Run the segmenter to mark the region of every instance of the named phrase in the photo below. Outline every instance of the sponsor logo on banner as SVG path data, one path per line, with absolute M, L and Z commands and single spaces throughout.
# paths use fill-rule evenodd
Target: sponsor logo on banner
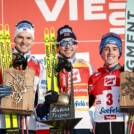
M 77 97 L 87 97 L 88 95 L 88 89 L 87 91 L 88 87 L 87 84 L 80 84 L 82 85 L 77 84 L 77 85 L 72 86 L 74 87 L 74 96 Z M 71 87 L 69 85 L 68 89 L 70 93 L 71 90 Z
M 112 86 L 116 84 L 116 76 L 112 75 L 110 76 L 106 76 L 104 79 L 104 86 Z
M 74 85 L 74 96 L 87 96 L 88 94 L 87 85 Z
M 79 109 L 84 110 L 88 109 L 89 105 L 88 101 L 83 99 L 78 99 L 80 100 L 75 100 L 74 105 L 76 109 Z
M 105 115 L 104 118 L 106 120 L 115 120 L 116 119 L 116 115 Z

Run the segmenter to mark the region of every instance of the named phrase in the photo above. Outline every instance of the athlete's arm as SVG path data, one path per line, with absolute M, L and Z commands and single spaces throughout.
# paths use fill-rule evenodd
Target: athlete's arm
M 95 100 L 95 96 L 91 93 L 90 92 L 89 99 L 89 108 L 94 104 Z

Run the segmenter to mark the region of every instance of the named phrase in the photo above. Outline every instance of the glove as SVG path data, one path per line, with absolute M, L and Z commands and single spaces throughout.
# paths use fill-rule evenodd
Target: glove
M 48 91 L 47 90 L 45 97 L 45 102 L 42 104 L 37 105 L 36 109 L 36 113 L 38 117 L 42 118 L 46 116 L 49 112 L 49 110 L 50 104 L 51 104 L 57 101 L 58 99 L 58 93 L 52 90 Z
M 13 67 L 15 68 L 19 68 L 17 67 L 21 68 L 22 65 L 22 70 L 25 70 L 27 66 L 27 58 L 26 60 L 22 53 L 19 53 L 15 54 L 14 52 L 13 57 Z
M 70 63 L 67 59 L 59 57 L 58 58 L 58 63 L 56 67 L 56 71 L 59 72 L 64 68 L 65 68 L 67 72 L 70 72 L 72 68 L 72 66 L 71 61 Z
M 46 116 L 49 112 L 49 109 L 44 103 L 42 104 L 37 105 L 36 109 L 36 113 L 38 117 L 42 118 Z
M 0 99 L 3 97 L 10 95 L 12 92 L 12 88 L 7 86 L 0 85 Z
M 52 90 L 48 91 L 47 90 L 45 97 L 45 103 L 44 101 L 45 105 L 50 106 L 50 104 L 55 103 L 58 99 L 58 93 Z

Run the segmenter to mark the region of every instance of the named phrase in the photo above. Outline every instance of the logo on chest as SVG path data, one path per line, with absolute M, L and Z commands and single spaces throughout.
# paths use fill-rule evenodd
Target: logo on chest
M 104 81 L 104 86 L 112 86 L 116 85 L 116 76 L 112 75 L 108 76 L 105 76 Z

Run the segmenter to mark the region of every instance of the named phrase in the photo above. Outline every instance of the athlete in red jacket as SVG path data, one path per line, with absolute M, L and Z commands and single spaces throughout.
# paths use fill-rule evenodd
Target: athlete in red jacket
M 59 57 L 63 58 L 67 60 L 72 64 L 73 68 L 73 82 L 74 98 L 75 116 L 75 118 L 82 118 L 80 122 L 76 125 L 74 129 L 71 130 L 70 134 L 93 134 L 92 130 L 93 128 L 92 118 L 89 112 L 88 97 L 88 80 L 90 75 L 93 74 L 93 70 L 92 65 L 83 59 L 77 59 L 76 56 L 76 51 L 78 47 L 78 44 L 77 39 L 71 27 L 67 25 L 64 26 L 58 29 L 57 33 L 57 46 L 59 53 L 58 57 Z M 37 107 L 36 111 L 38 116 L 42 118 L 44 116 L 46 116 L 49 111 L 49 107 L 52 102 L 54 102 L 55 99 L 53 99 L 57 97 L 56 93 L 51 93 L 51 96 L 50 93 L 52 91 L 50 91 L 45 98 L 45 102 L 43 104 L 39 104 Z M 68 83 L 69 85 L 68 86 L 69 88 L 70 82 L 71 76 L 72 75 L 68 74 L 69 79 Z
M 107 33 L 102 37 L 100 45 L 100 53 L 101 57 L 104 62 L 104 66 L 98 69 L 98 72 L 97 72 L 90 77 L 89 82 L 90 94 L 89 105 L 92 106 L 95 100 L 95 134 L 124 134 L 124 121 L 123 119 L 124 115 L 120 110 L 119 106 L 120 86 L 120 74 L 123 70 L 123 68 L 119 63 L 119 59 L 122 54 L 122 42 L 120 36 L 114 33 Z

